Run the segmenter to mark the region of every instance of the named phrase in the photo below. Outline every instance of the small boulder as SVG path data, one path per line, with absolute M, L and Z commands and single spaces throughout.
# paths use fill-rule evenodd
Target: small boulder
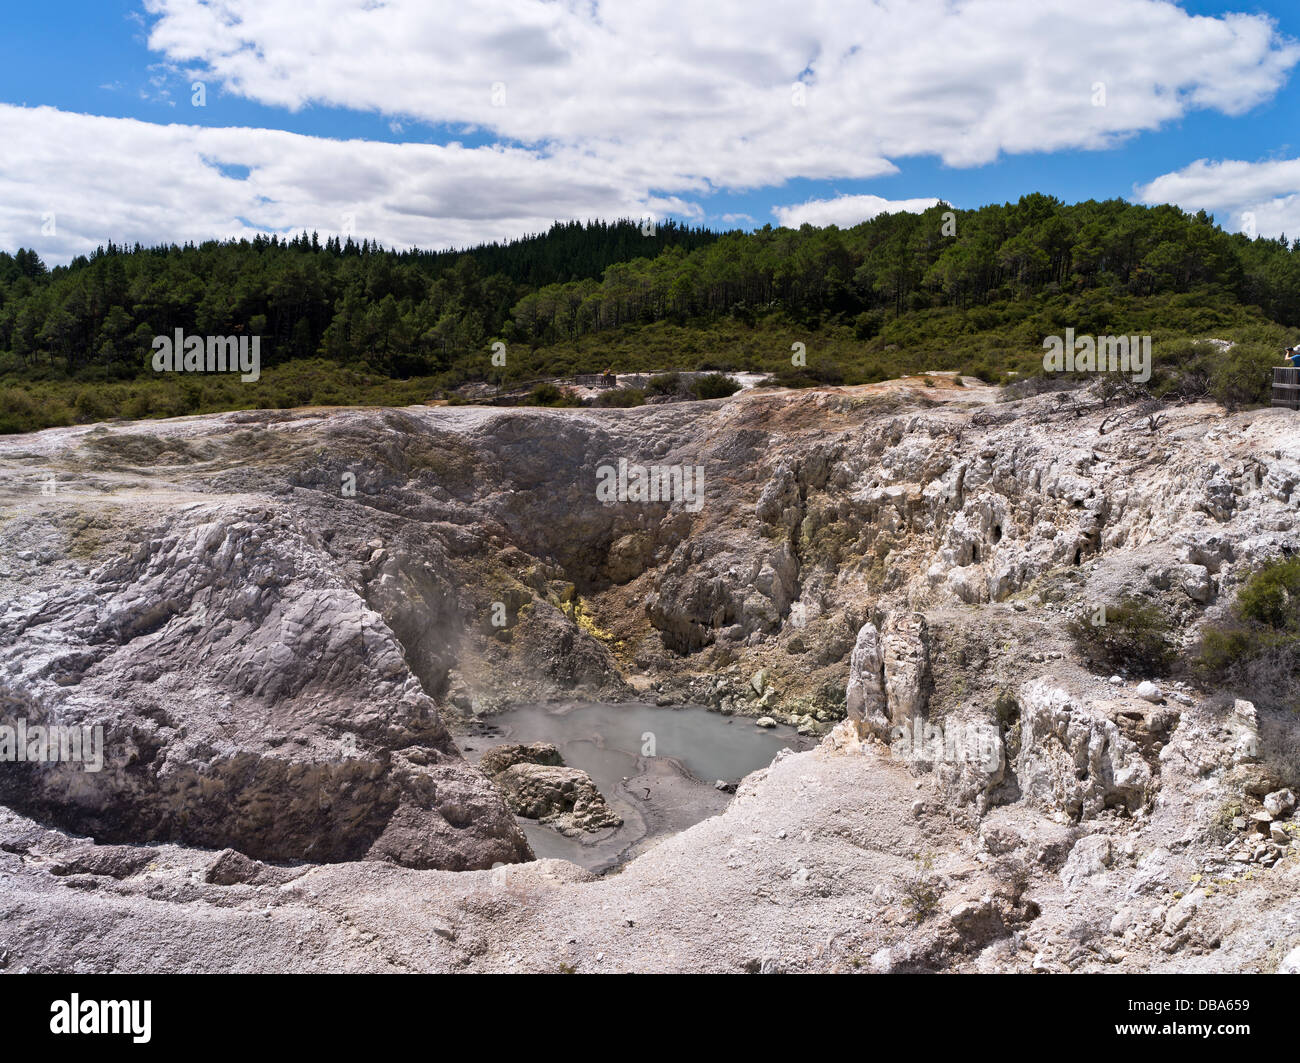
M 1227 780 L 1230 784 L 1239 786 L 1244 793 L 1262 800 L 1271 792 L 1280 788 L 1281 781 L 1277 774 L 1264 765 L 1256 763 L 1246 763 L 1233 768 Z
M 1164 700 L 1163 695 L 1159 687 L 1154 683 L 1148 680 L 1144 680 L 1138 686 L 1136 690 L 1137 696 L 1151 703 L 1160 703 Z
M 981 842 L 988 852 L 994 855 L 1000 855 L 1014 851 L 1026 844 L 1024 836 L 1015 828 L 1009 825 L 987 822 L 981 825 L 979 836 Z
M 253 859 L 234 849 L 228 848 L 221 851 L 207 868 L 205 874 L 205 882 L 209 884 L 227 886 L 239 884 L 256 885 L 273 883 L 280 879 L 275 870 L 257 860 Z
M 1283 818 L 1295 808 L 1296 798 L 1293 792 L 1287 788 L 1267 794 L 1263 800 L 1264 809 L 1274 818 Z
M 1207 895 L 1203 889 L 1196 889 L 1178 901 L 1167 913 L 1164 920 L 1164 929 L 1166 933 L 1172 934 L 1182 930 L 1193 917 Z
M 757 719 L 755 722 L 758 727 L 767 729 L 776 727 L 776 720 L 769 716 L 764 716 Z
M 1107 835 L 1090 835 L 1079 840 L 1071 851 L 1060 874 L 1061 881 L 1067 890 L 1074 890 L 1079 888 L 1087 878 L 1102 871 L 1111 864 L 1112 856 L 1112 841 Z
M 979 901 L 964 901 L 955 906 L 950 913 L 951 925 L 964 937 L 979 942 L 990 940 L 1001 932 L 1003 927 L 1001 919 L 991 900 L 986 898 Z

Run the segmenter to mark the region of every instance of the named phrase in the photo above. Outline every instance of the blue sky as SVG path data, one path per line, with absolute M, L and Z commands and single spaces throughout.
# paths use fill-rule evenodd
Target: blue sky
M 712 10 L 666 0 L 645 4 L 644 22 L 604 7 L 503 0 L 464 7 L 398 0 L 380 4 L 327 0 L 311 14 L 287 0 L 48 0 L 40 5 L 8 5 L 0 15 L 0 127 L 25 147 L 0 160 L 0 247 L 36 246 L 56 262 L 107 239 L 161 241 L 312 228 L 369 235 L 395 245 L 457 245 L 535 230 L 555 218 L 648 214 L 718 227 L 857 221 L 887 202 L 945 199 L 966 208 L 1040 191 L 1068 200 L 1116 197 L 1210 209 L 1228 229 L 1249 212 L 1262 232 L 1300 231 L 1299 4 L 1094 0 L 1086 6 L 1049 0 L 970 3 L 958 14 L 940 0 L 834 4 L 814 17 L 757 2 Z M 1099 109 L 1088 93 L 1103 78 L 1109 100 Z M 807 86 L 807 102 L 795 107 L 788 96 L 797 81 Z M 191 83 L 204 81 L 206 106 L 192 106 Z

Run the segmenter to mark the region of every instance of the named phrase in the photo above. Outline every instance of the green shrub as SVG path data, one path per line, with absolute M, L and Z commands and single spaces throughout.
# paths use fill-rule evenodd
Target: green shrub
M 845 375 L 838 366 L 823 363 L 817 365 L 795 368 L 787 366 L 780 369 L 774 374 L 774 382 L 777 386 L 789 388 L 803 388 L 827 385 L 835 386 L 844 383 Z M 887 377 L 870 374 L 872 380 L 862 379 L 863 384 Z
M 938 879 L 933 870 L 933 856 L 927 853 L 914 856 L 915 867 L 913 871 L 899 878 L 898 885 L 902 903 L 914 921 L 919 924 L 938 911 L 941 895 Z
M 1125 599 L 1116 606 L 1107 606 L 1095 613 L 1072 618 L 1066 627 L 1081 655 L 1092 664 L 1101 665 L 1110 670 L 1121 668 L 1161 675 L 1167 672 L 1174 658 L 1173 626 L 1163 609 L 1138 599 Z
M 1007 378 L 1005 374 L 996 370 L 991 369 L 987 365 L 981 364 L 969 371 L 969 374 L 975 377 L 986 384 L 995 385 L 1002 385 L 1007 382 Z
M 721 373 L 710 373 L 692 380 L 690 386 L 691 390 L 697 399 L 712 399 L 728 397 L 741 389 L 740 385 L 729 377 Z
M 654 377 L 650 380 L 647 389 L 650 393 L 658 395 L 674 395 L 682 391 L 682 379 L 679 373 L 674 372 Z
M 885 313 L 880 310 L 862 312 L 854 319 L 854 332 L 857 339 L 862 340 L 870 340 L 880 333 L 885 321 Z
M 1264 625 L 1278 631 L 1300 633 L 1300 556 L 1267 564 L 1254 573 L 1238 593 L 1234 611 L 1243 619 Z
M 529 394 L 527 401 L 532 405 L 545 406 L 552 406 L 563 402 L 566 396 L 564 391 L 553 383 L 545 382 L 535 386 Z
M 592 404 L 599 407 L 627 408 L 643 405 L 645 401 L 645 393 L 642 389 L 630 388 L 617 388 L 600 392 L 595 399 Z
M 1232 688 L 1266 704 L 1294 704 L 1300 695 L 1300 557 L 1270 561 L 1253 573 L 1241 587 L 1227 619 L 1204 626 L 1189 659 L 1190 672 L 1203 682 Z

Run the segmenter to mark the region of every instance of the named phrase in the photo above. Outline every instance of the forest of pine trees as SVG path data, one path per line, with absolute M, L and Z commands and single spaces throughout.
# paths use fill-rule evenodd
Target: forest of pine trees
M 152 337 L 179 329 L 194 335 L 261 335 L 262 365 L 271 368 L 310 359 L 391 380 L 490 378 L 489 347 L 498 340 L 528 352 L 527 369 L 540 374 L 549 368 L 547 350 L 566 349 L 555 369 L 603 370 L 603 352 L 583 366 L 585 340 L 616 337 L 626 347 L 642 329 L 676 337 L 720 326 L 834 331 L 869 350 L 943 349 L 987 333 L 989 350 L 1032 347 L 1053 324 L 1100 332 L 1177 331 L 1254 322 L 1289 328 L 1300 326 L 1300 243 L 1225 233 L 1205 214 L 1111 200 L 1070 204 L 1036 193 L 1013 203 L 957 212 L 942 204 L 925 212 L 882 215 L 851 228 L 773 228 L 721 234 L 668 222 L 646 231 L 637 221 L 558 223 L 544 234 L 454 252 L 397 251 L 310 234 L 177 246 L 110 246 L 49 270 L 33 250 L 0 253 L 0 379 L 6 387 L 41 381 L 111 382 L 148 379 Z M 663 356 L 671 366 L 707 361 L 697 342 Z

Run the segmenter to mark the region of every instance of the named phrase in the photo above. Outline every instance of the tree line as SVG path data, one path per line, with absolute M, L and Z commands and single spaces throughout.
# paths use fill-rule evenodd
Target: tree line
M 1300 325 L 1300 243 L 1223 232 L 1206 213 L 1135 205 L 1119 199 L 1068 204 L 1037 193 L 1008 204 L 957 211 L 943 203 L 920 214 L 885 214 L 851 228 L 775 228 L 719 233 L 669 222 L 649 227 L 635 220 L 558 223 L 546 233 L 455 251 L 401 251 L 314 234 L 154 247 L 111 245 L 50 270 L 32 249 L 0 254 L 0 376 L 23 379 L 126 379 L 145 375 L 152 337 L 178 329 L 202 335 L 259 335 L 265 366 L 317 358 L 399 379 L 460 371 L 468 377 L 489 372 L 488 347 L 497 340 L 535 348 L 655 323 L 756 322 L 773 314 L 807 329 L 848 324 L 865 341 L 906 315 L 937 308 L 1032 307 L 1037 300 L 1094 291 L 1132 298 L 1188 293 L 1258 308 L 1261 316 L 1285 326 Z

